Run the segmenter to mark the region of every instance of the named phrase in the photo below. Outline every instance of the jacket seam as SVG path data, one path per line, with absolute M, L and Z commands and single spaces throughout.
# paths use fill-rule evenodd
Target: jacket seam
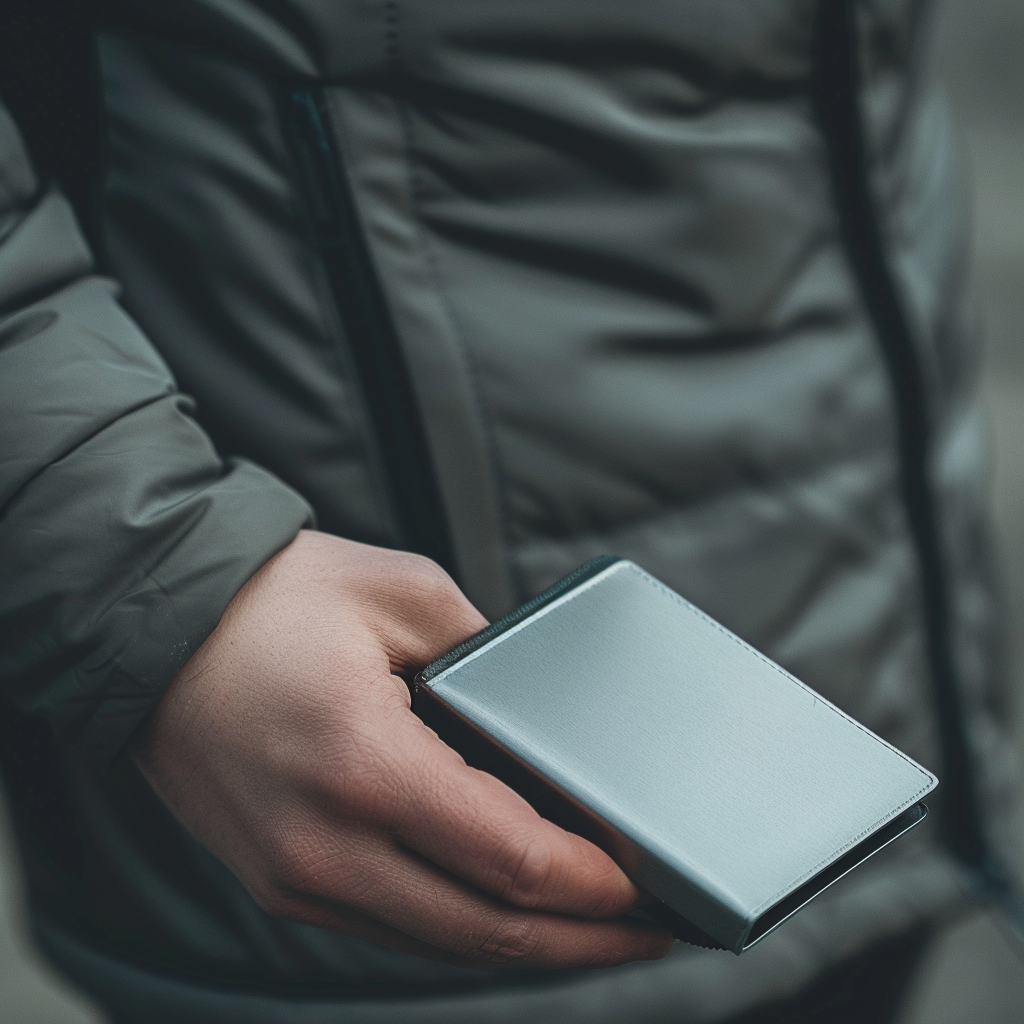
M 424 231 L 420 208 L 420 191 L 417 167 L 414 161 L 415 135 L 408 108 L 395 89 L 394 100 L 400 123 L 405 166 L 409 190 L 411 221 L 437 294 L 446 312 L 471 388 L 484 434 L 487 457 L 495 482 L 496 500 L 501 535 L 504 541 L 502 559 L 508 572 L 518 599 L 523 601 L 527 595 L 525 583 L 511 556 L 512 550 L 511 519 L 507 505 L 508 478 L 498 450 L 493 421 L 484 397 L 478 370 L 471 355 L 467 338 L 444 280 L 436 255 Z M 387 0 L 385 7 L 386 41 L 388 62 L 393 77 L 400 81 L 403 76 L 399 42 L 399 9 L 397 0 Z
M 332 290 L 330 278 L 303 195 L 301 178 L 293 148 L 288 141 L 288 118 L 283 109 L 287 84 L 279 79 L 274 94 L 282 174 L 288 184 L 288 207 L 302 243 L 303 258 L 309 273 L 310 289 L 314 297 L 320 334 L 329 361 L 334 370 L 342 397 L 347 400 L 350 417 L 348 428 L 366 462 L 376 510 L 396 537 L 400 531 L 398 517 L 388 490 L 386 461 L 380 450 L 366 396 L 359 385 L 358 373 L 351 364 L 353 358 L 346 339 L 344 319 Z
M 517 543 L 520 548 L 549 543 L 568 544 L 575 542 L 599 542 L 614 541 L 617 537 L 696 509 L 709 509 L 722 502 L 736 500 L 746 493 L 754 493 L 783 500 L 788 489 L 822 477 L 848 465 L 844 463 L 828 463 L 810 468 L 810 472 L 795 472 L 775 477 L 771 484 L 753 488 L 747 481 L 737 480 L 691 500 L 682 500 L 664 503 L 655 509 L 645 511 L 611 525 L 606 529 L 593 529 L 577 531 L 569 535 L 555 535 L 551 533 L 536 533 Z M 905 538 L 905 534 L 897 534 L 879 529 L 877 533 L 878 539 L 887 543 Z M 887 499 L 898 505 L 898 498 L 894 498 L 886 487 L 883 493 Z M 872 460 L 886 458 L 887 453 L 872 455 Z

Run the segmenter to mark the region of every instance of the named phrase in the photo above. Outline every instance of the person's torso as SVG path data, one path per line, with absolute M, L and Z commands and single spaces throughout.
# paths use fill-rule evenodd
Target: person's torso
M 107 136 L 101 231 L 109 270 L 124 284 L 124 302 L 160 348 L 223 453 L 251 458 L 278 473 L 315 504 L 322 528 L 371 543 L 419 549 L 441 560 L 487 616 L 500 615 L 596 553 L 629 556 L 866 724 L 932 768 L 940 763 L 921 558 L 940 557 L 950 588 L 952 646 L 977 743 L 990 745 L 995 610 L 986 573 L 982 505 L 983 428 L 973 398 L 975 339 L 964 291 L 964 216 L 945 111 L 930 79 L 927 5 L 900 0 L 857 3 L 849 82 L 811 0 L 140 0 L 124 3 L 99 35 Z M 125 775 L 82 797 L 96 821 L 93 916 L 112 943 L 166 951 L 183 969 L 350 987 L 475 985 L 464 974 L 260 918 L 233 883 L 167 820 L 136 827 L 115 809 L 151 800 Z M 792 934 L 809 950 L 832 919 L 838 947 L 928 902 L 896 860 L 865 881 L 887 897 L 838 896 Z M 113 882 L 102 862 L 119 843 L 149 871 L 120 911 L 100 905 Z M 932 556 L 904 492 L 907 473 L 923 472 L 934 490 Z M 870 286 L 880 273 L 898 294 L 901 331 L 888 329 Z M 875 235 L 858 233 L 858 180 L 870 199 Z M 865 165 L 843 171 L 844 142 L 863 134 Z M 857 125 L 844 124 L 844 88 L 856 88 Z M 189 908 L 176 916 L 157 905 L 173 890 Z M 886 870 L 903 873 L 902 890 L 878 882 Z

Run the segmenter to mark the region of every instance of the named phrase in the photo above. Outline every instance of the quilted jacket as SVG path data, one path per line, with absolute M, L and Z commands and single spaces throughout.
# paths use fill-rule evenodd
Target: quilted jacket
M 159 1021 L 711 1021 L 789 992 L 876 939 L 952 913 L 987 874 L 1013 778 L 1000 724 L 1005 696 L 985 518 L 985 424 L 976 400 L 977 330 L 965 283 L 965 203 L 947 111 L 935 84 L 931 4 L 907 0 L 115 0 L 88 27 L 99 90 L 93 122 L 40 118 L 16 85 L 0 125 L 0 744 L 18 818 L 39 940 L 58 965 L 128 1019 Z M 434 964 L 263 914 L 227 870 L 192 839 L 148 789 L 122 747 L 245 580 L 313 518 L 322 529 L 370 543 L 419 550 L 442 562 L 486 616 L 500 616 L 591 556 L 610 551 L 633 559 L 943 778 L 929 826 L 847 877 L 757 949 L 739 958 L 679 945 L 667 960 L 603 973 L 507 977 Z M 60 140 L 95 141 L 95 164 L 60 157 Z M 93 166 L 87 186 L 60 168 Z

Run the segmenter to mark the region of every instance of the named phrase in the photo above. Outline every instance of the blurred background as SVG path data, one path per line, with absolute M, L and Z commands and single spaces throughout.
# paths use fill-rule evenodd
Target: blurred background
M 990 411 L 994 445 L 992 500 L 1010 607 L 1011 640 L 1019 708 L 1024 712 L 1024 5 L 1018 0 L 974 0 L 970 3 L 946 1 L 942 21 L 942 60 L 949 93 L 962 130 L 975 198 L 973 261 L 976 291 L 987 327 L 987 354 L 984 385 Z M 1019 1024 L 1024 1018 L 1024 945 L 1017 956 L 991 916 L 980 913 L 953 930 L 932 950 L 916 982 L 900 1024 Z M 0 1024 L 103 1024 L 102 1014 L 60 980 L 33 951 L 27 933 L 18 865 L 0 791 Z M 1017 813 L 1017 834 L 1021 837 L 1017 876 L 1024 879 L 1024 804 Z M 1018 714 L 1016 727 L 1021 760 L 1024 765 L 1024 714 Z

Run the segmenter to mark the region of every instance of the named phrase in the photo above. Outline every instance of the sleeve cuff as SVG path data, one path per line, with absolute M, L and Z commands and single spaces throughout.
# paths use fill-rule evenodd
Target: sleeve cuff
M 47 718 L 62 743 L 79 749 L 87 760 L 101 767 L 111 760 L 158 701 L 177 672 L 214 629 L 228 603 L 251 576 L 313 519 L 308 503 L 274 476 L 246 461 L 222 461 L 189 413 L 189 399 L 174 395 L 158 399 L 111 424 L 40 474 L 11 501 L 0 523 L 0 652 L 0 679 L 8 696 L 23 710 Z

